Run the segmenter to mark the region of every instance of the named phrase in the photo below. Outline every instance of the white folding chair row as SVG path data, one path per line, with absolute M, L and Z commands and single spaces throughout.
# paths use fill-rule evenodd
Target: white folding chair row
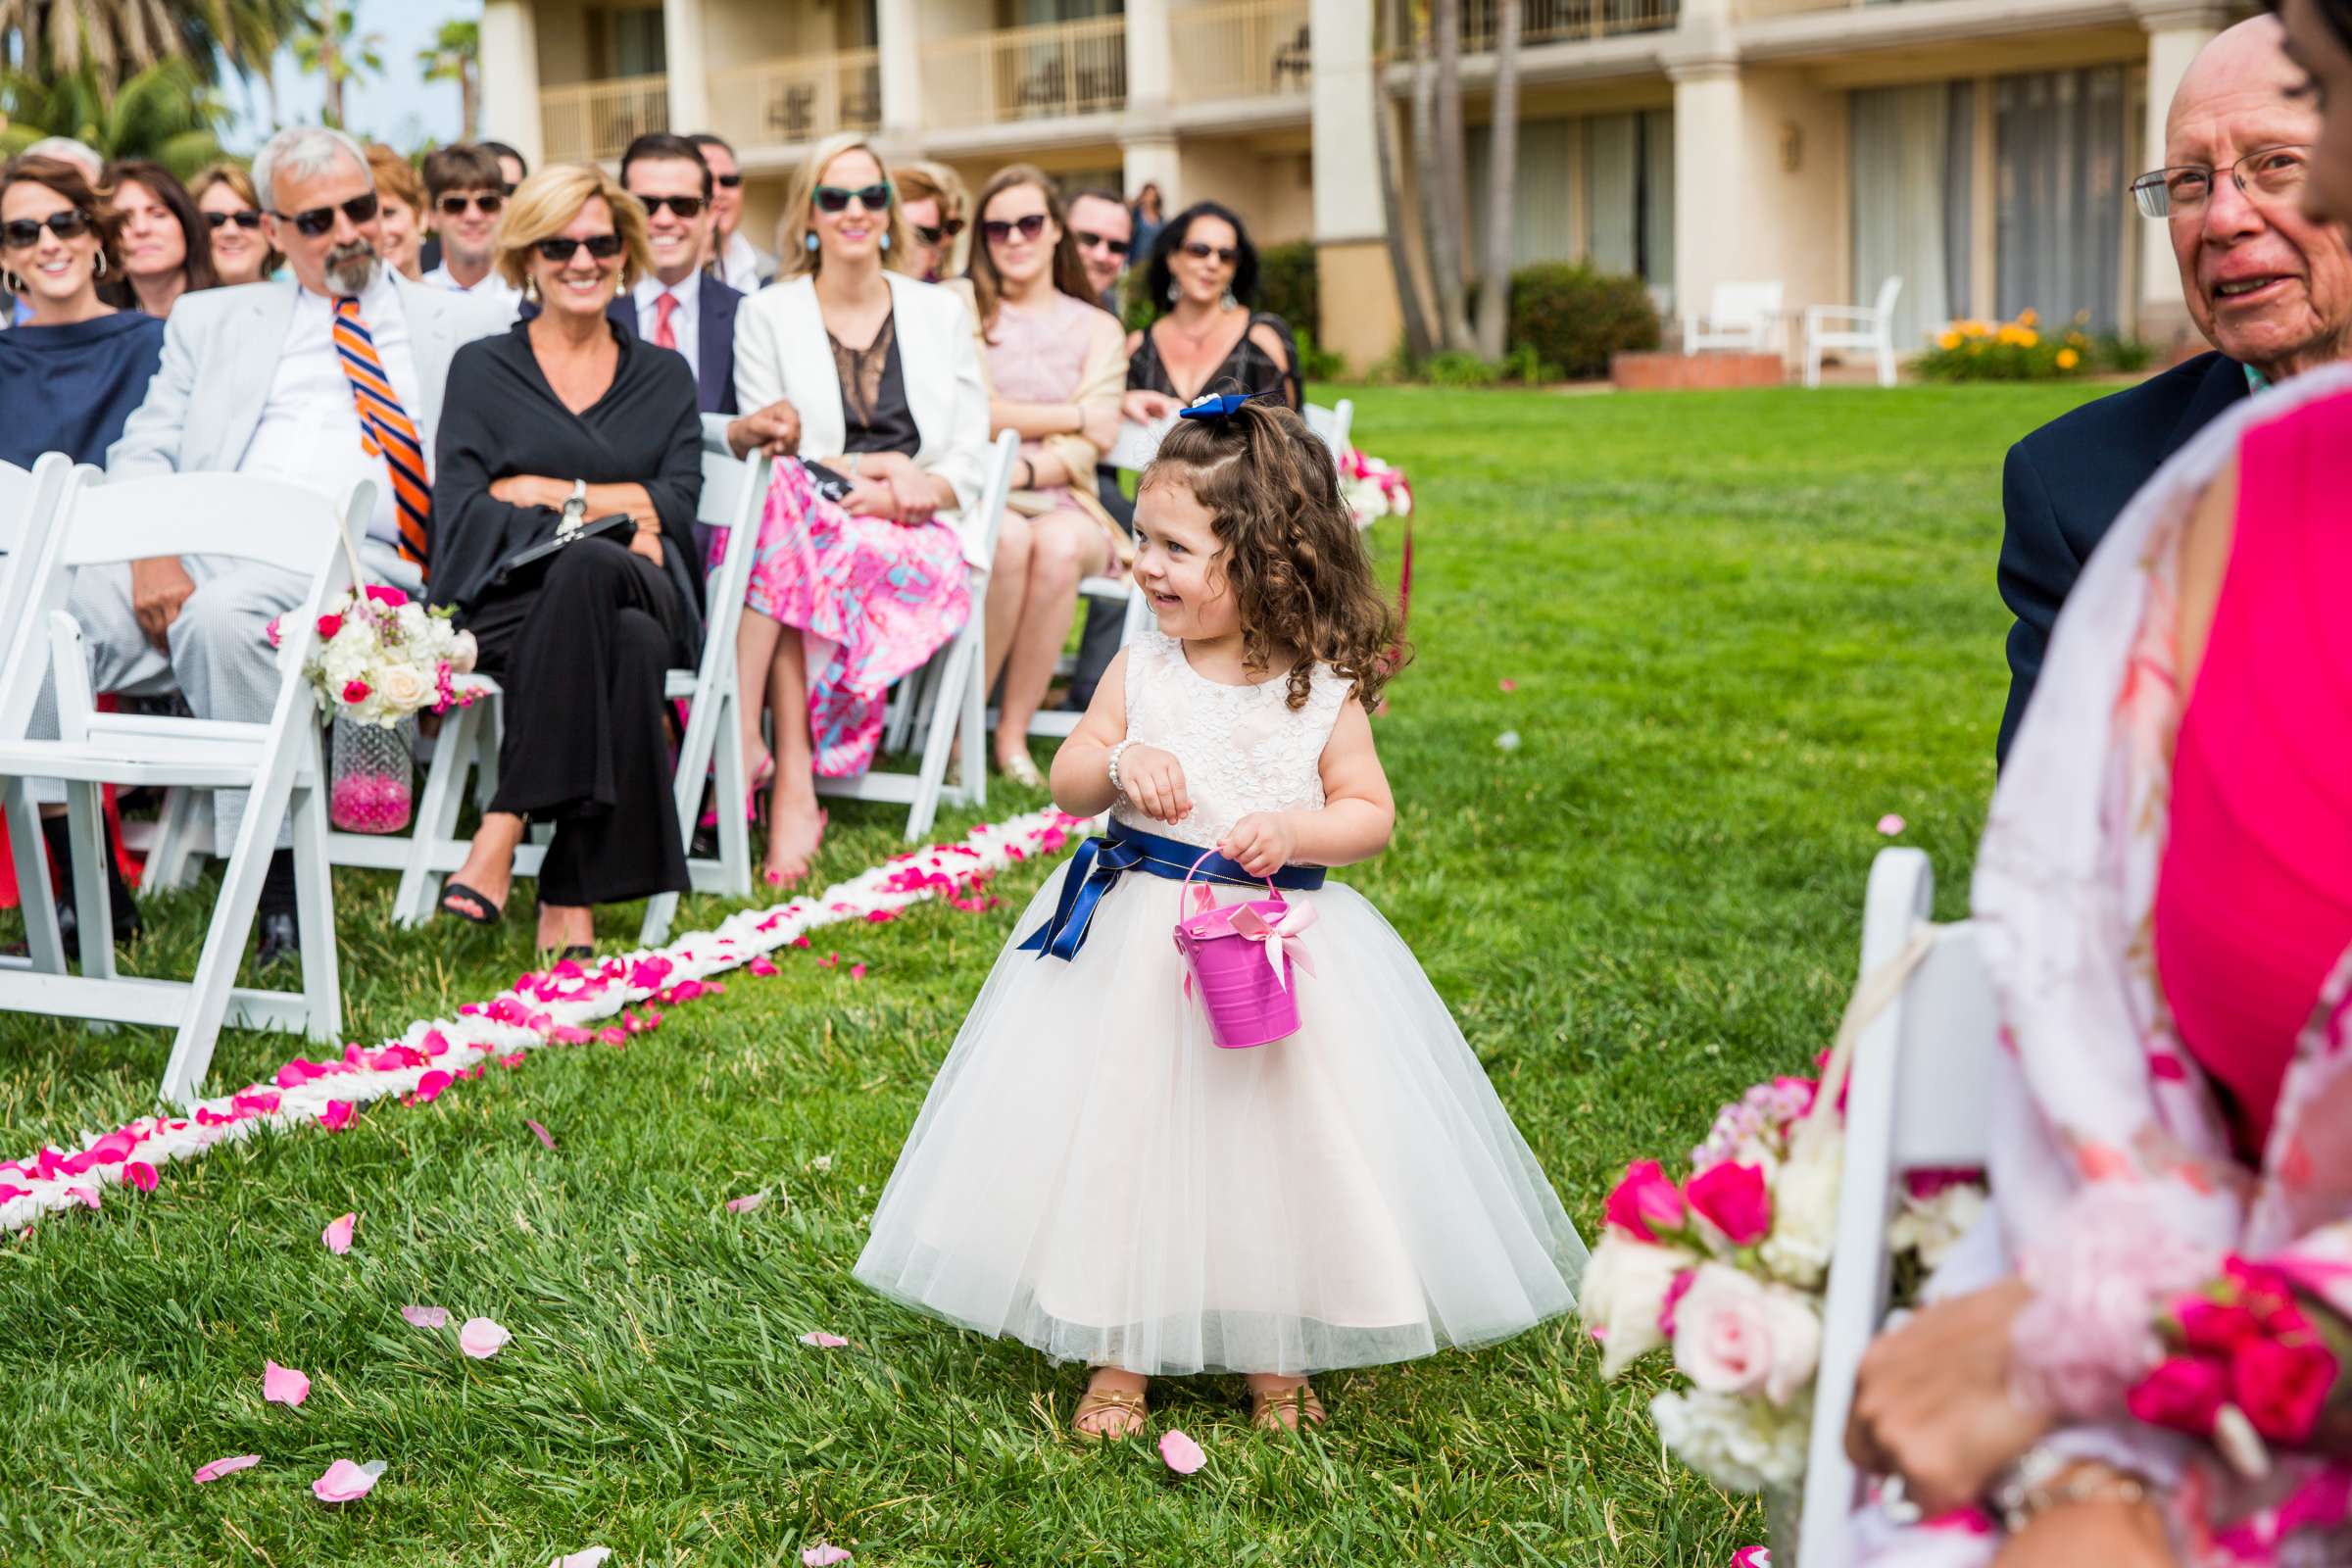
M 102 485 L 91 472 L 71 474 L 44 540 L 13 561 L 11 576 L 31 573 L 0 660 L 0 806 L 5 808 L 31 960 L 29 969 L 0 969 L 0 1009 L 177 1028 L 161 1088 L 164 1099 L 184 1103 L 195 1099 L 222 1025 L 301 1028 L 314 1040 L 334 1041 L 341 1029 L 333 913 L 325 854 L 325 813 L 315 696 L 299 672 L 311 650 L 320 604 L 352 581 L 347 524 L 358 526 L 372 505 L 372 484 L 358 484 L 339 507 L 314 490 L 237 474 L 183 474 Z M 80 630 L 66 609 L 74 570 L 183 553 L 224 556 L 280 566 L 309 582 L 301 607 L 284 617 L 280 687 L 269 720 L 260 724 L 97 712 Z M 102 788 L 108 784 L 250 792 L 192 982 L 119 975 L 115 968 L 113 919 L 103 866 Z M 241 989 L 233 985 L 275 840 L 291 810 L 303 989 L 298 993 Z M 67 975 L 42 839 L 28 786 L 34 778 L 66 781 L 81 926 L 81 974 Z M 55 740 L 31 740 L 28 724 L 45 679 L 53 684 L 60 735 Z
M 689 880 L 696 891 L 743 898 L 751 892 L 750 837 L 740 807 L 749 789 L 749 771 L 742 745 L 741 691 L 736 640 L 772 466 L 757 455 L 738 460 L 727 445 L 723 417 L 704 416 L 703 485 L 697 520 L 730 533 L 725 560 L 708 581 L 703 652 L 696 667 L 668 670 L 663 695 L 690 705 L 672 788 L 681 838 L 691 843 L 706 786 L 714 764 L 719 856 L 688 859 Z M 393 912 L 403 924 L 416 925 L 435 917 L 441 876 L 463 865 L 470 844 L 457 833 L 467 775 L 474 774 L 476 803 L 485 805 L 495 794 L 497 759 L 503 728 L 503 689 L 493 677 L 471 674 L 456 683 L 474 700 L 445 716 L 433 749 L 411 836 L 390 842 L 403 850 Z M 650 899 L 639 938 L 649 948 L 665 942 L 677 900 L 675 893 Z M 544 859 L 545 843 L 525 841 L 515 853 L 514 876 L 536 876 Z
M 1983 1166 L 1987 1160 L 1995 1080 L 2009 1069 L 1999 1045 L 1999 1014 L 1970 923 L 1930 926 L 1934 878 L 1925 853 L 1899 848 L 1883 851 L 1874 861 L 1866 896 L 1861 969 L 1865 986 L 1891 966 L 1910 965 L 1897 993 L 1858 1037 L 1847 1081 L 1846 1126 L 1835 1245 L 1828 1280 L 1801 1519 L 1800 1562 L 1834 1564 L 1851 1559 L 1848 1521 L 1861 1499 L 1858 1477 L 1845 1452 L 1845 1433 L 1860 1360 L 1887 1310 L 1890 1261 L 1888 1224 L 1908 1171 Z

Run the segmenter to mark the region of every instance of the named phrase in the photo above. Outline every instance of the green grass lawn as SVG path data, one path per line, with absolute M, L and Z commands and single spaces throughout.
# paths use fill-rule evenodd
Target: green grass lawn
M 1329 1429 L 1293 1445 L 1249 1434 L 1235 1378 L 1162 1385 L 1154 1430 L 1180 1424 L 1209 1450 L 1207 1469 L 1179 1485 L 1145 1446 L 1089 1450 L 1062 1434 L 1083 1374 L 888 1307 L 848 1278 L 869 1212 L 937 1062 L 1041 867 L 1004 883 L 1012 905 L 982 917 L 929 906 L 910 919 L 818 938 L 872 966 L 864 983 L 788 954 L 779 978 L 739 982 L 630 1049 L 548 1052 L 416 1109 L 380 1102 L 344 1134 L 255 1138 L 0 1246 L 0 1562 L 532 1564 L 600 1542 L 623 1564 L 780 1564 L 817 1537 L 854 1547 L 859 1564 L 1717 1564 L 1763 1531 L 1754 1501 L 1724 1496 L 1663 1456 L 1643 1409 L 1654 1383 L 1602 1388 L 1574 1324 L 1559 1321 L 1492 1350 L 1328 1378 Z M 1420 502 L 1412 666 L 1377 735 L 1402 808 L 1393 851 L 1348 874 L 1413 945 L 1588 1237 L 1611 1175 L 1633 1156 L 1682 1157 L 1719 1103 L 1766 1073 L 1800 1070 L 1827 1040 L 1853 975 L 1860 894 L 1888 810 L 1936 859 L 1944 913 L 1960 910 L 2006 678 L 1993 576 L 2004 446 L 2088 394 L 2082 389 L 1924 388 L 1604 397 L 1359 390 L 1357 439 L 1411 472 Z M 497 931 L 388 928 L 389 877 L 338 876 L 348 1028 L 368 1040 L 502 988 L 527 957 L 528 912 Z M 167 1042 L 16 1019 L 0 1026 L 0 1158 L 147 1109 Z M 516 1334 L 501 1357 L 477 1364 L 396 1315 L 411 1300 L 497 1317 Z M 838 807 L 819 878 L 850 875 L 895 850 L 891 811 Z M 155 907 L 133 965 L 189 967 L 206 904 L 189 894 Z M 391 1462 L 373 1496 L 338 1512 L 314 1501 L 308 1484 L 335 1457 Z M 242 1085 L 300 1049 L 284 1038 L 226 1037 L 212 1085 Z M 299 1411 L 262 1403 L 265 1357 L 308 1371 L 315 1390 Z M 197 1490 L 195 1465 L 251 1450 L 265 1466 Z M 348 1257 L 319 1247 L 320 1226 L 348 1208 L 363 1218 Z M 738 1217 L 723 1200 L 765 1186 L 791 1199 Z M 856 1342 L 827 1353 L 795 1343 L 815 1328 Z M 678 929 L 709 926 L 719 909 L 689 900 Z

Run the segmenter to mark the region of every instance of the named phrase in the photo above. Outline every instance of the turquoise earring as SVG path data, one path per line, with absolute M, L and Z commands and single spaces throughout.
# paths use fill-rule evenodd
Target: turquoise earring
M 819 241 L 816 233 L 810 232 L 805 236 L 805 245 L 808 252 L 814 253 L 819 249 Z

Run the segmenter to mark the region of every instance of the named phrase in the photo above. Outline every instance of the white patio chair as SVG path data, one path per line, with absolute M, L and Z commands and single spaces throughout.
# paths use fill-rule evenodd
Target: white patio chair
M 1687 310 L 1683 318 L 1683 352 L 1687 358 L 1707 350 L 1725 349 L 1755 353 L 1771 352 L 1775 345 L 1783 310 L 1784 288 L 1781 280 L 1720 283 L 1714 286 L 1705 316 Z
M 1859 1362 L 1887 1310 L 1890 1258 L 1886 1231 L 1905 1174 L 1912 1170 L 1982 1166 L 1987 1159 L 1995 1075 L 2007 1070 L 1999 1047 L 1997 1010 L 1970 923 L 1932 926 L 1933 875 L 1925 853 L 1899 848 L 1881 852 L 1870 874 L 1863 919 L 1862 988 L 1889 987 L 1893 995 L 1858 1035 L 1847 1084 L 1846 1129 L 1835 1245 L 1828 1281 L 1801 1520 L 1800 1562 L 1830 1564 L 1849 1560 L 1848 1521 L 1860 1498 L 1858 1479 L 1843 1446 Z
M 1870 352 L 1876 357 L 1881 387 L 1894 387 L 1897 378 L 1892 316 L 1904 282 L 1899 275 L 1886 278 L 1872 306 L 1814 305 L 1806 309 L 1804 321 L 1805 343 L 1804 386 L 1818 388 L 1824 354 L 1829 351 Z
M 163 1099 L 183 1103 L 195 1099 L 221 1026 L 302 1029 L 315 1041 L 340 1036 L 336 945 L 325 851 L 325 811 L 314 691 L 298 673 L 313 645 L 319 605 L 351 582 L 346 525 L 368 515 L 373 486 L 358 484 L 340 508 L 317 491 L 237 474 L 186 474 L 103 484 L 74 474 L 0 663 L 0 804 L 5 806 L 31 958 L 29 970 L 0 969 L 0 1009 L 177 1028 L 162 1083 Z M 66 610 L 71 573 L 78 567 L 182 554 L 222 555 L 278 565 L 309 580 L 303 605 L 282 618 L 281 684 L 270 720 L 261 724 L 96 712 L 80 630 Z M 100 792 L 106 783 L 251 792 L 191 982 L 118 975 L 115 969 L 114 929 L 101 857 L 106 853 Z M 291 810 L 303 989 L 298 993 L 241 989 L 233 984 L 278 830 Z M 41 834 L 26 785 L 35 777 L 66 780 L 83 931 L 80 975 L 66 974 Z M 61 738 L 42 742 L 26 736 L 43 678 L 53 676 Z
M 740 810 L 750 783 L 742 747 L 737 634 L 771 466 L 757 455 L 738 460 L 727 446 L 723 416 L 705 416 L 703 434 L 703 485 L 697 520 L 731 531 L 730 549 L 707 584 L 704 646 L 698 666 L 667 671 L 663 696 L 691 705 L 674 779 L 673 799 L 682 837 L 690 843 L 714 760 L 719 855 L 688 860 L 690 883 L 696 891 L 745 898 L 751 891 L 750 836 Z M 403 851 L 394 915 L 411 926 L 435 917 L 441 876 L 463 865 L 470 842 L 457 833 L 468 772 L 474 774 L 476 803 L 484 805 L 494 797 L 498 750 L 503 728 L 503 689 L 494 678 L 472 674 L 456 682 L 476 700 L 445 716 L 433 750 L 411 837 L 388 841 Z M 665 942 L 677 900 L 674 893 L 650 899 L 639 938 L 649 948 Z M 544 860 L 545 843 L 526 841 L 515 850 L 514 876 L 535 876 Z

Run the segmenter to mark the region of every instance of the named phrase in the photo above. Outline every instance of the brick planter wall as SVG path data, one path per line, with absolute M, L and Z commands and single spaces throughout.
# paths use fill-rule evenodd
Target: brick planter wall
M 1788 378 L 1784 364 L 1778 354 L 1713 352 L 1688 357 L 1672 351 L 1613 354 L 1610 363 L 1610 380 L 1619 390 L 1720 389 L 1784 385 Z

